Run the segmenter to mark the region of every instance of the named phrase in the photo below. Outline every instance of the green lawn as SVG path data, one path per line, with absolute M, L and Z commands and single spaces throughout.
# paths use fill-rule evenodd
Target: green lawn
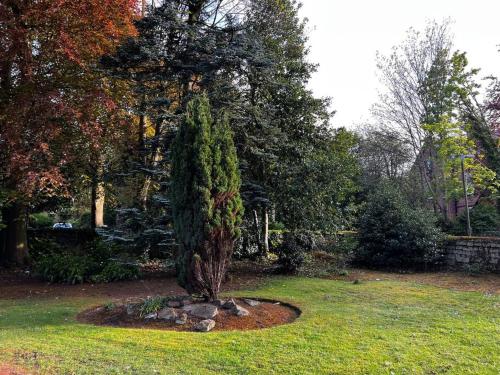
M 265 330 L 244 332 L 180 333 L 163 331 L 107 328 L 84 325 L 75 321 L 75 314 L 84 308 L 106 300 L 86 299 L 46 299 L 15 301 L 0 300 L 0 362 L 10 362 L 41 373 L 112 374 L 399 374 L 500 374 L 500 297 L 473 292 L 459 292 L 401 282 L 367 282 L 357 285 L 340 281 L 297 278 L 276 278 L 257 290 L 237 292 L 241 295 L 264 297 L 291 302 L 303 309 L 303 314 L 295 323 Z

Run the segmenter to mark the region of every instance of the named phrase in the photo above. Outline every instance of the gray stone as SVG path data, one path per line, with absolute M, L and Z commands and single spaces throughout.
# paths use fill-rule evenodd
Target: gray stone
M 145 320 L 153 320 L 157 319 L 158 316 L 156 312 L 149 314 L 144 317 Z
M 179 325 L 183 325 L 187 323 L 188 317 L 186 313 L 181 313 L 177 318 L 175 321 L 175 323 Z
M 208 332 L 212 330 L 215 326 L 215 321 L 211 319 L 207 319 L 202 321 L 201 321 L 194 326 L 194 328 L 196 331 L 203 332 Z
M 130 316 L 137 315 L 139 310 L 139 306 L 138 304 L 130 303 L 131 304 L 127 304 L 126 311 L 127 315 Z
M 261 303 L 262 302 L 250 299 L 244 299 L 244 302 L 250 306 L 253 307 L 260 305 Z
M 218 309 L 215 305 L 204 303 L 206 304 L 195 304 L 184 306 L 182 309 L 192 316 L 204 319 L 210 319 L 215 317 L 218 313 Z
M 233 298 L 229 300 L 227 300 L 222 306 L 222 308 L 227 309 L 232 309 L 236 307 L 237 305 Z
M 170 321 L 175 321 L 178 316 L 178 315 L 175 309 L 171 308 L 164 308 L 158 312 L 158 319 L 160 319 Z
M 223 307 L 223 306 L 226 302 L 225 300 L 217 299 L 212 302 L 212 304 L 218 307 Z
M 237 305 L 231 310 L 234 315 L 241 317 L 250 315 L 249 311 L 242 307 L 238 305 Z

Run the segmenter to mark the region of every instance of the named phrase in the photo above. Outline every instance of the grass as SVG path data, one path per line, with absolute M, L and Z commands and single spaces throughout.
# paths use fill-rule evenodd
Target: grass
M 206 334 L 99 327 L 84 325 L 75 321 L 75 314 L 87 306 L 108 301 L 92 299 L 39 299 L 16 301 L 0 300 L 0 362 L 10 362 L 41 373 L 88 374 L 376 374 L 500 374 L 500 352 L 499 297 L 473 292 L 459 292 L 402 282 L 366 282 L 356 285 L 346 282 L 315 279 L 277 277 L 258 290 L 238 292 L 234 294 L 278 299 L 295 304 L 303 310 L 302 316 L 292 324 L 259 331 L 239 332 L 214 332 Z

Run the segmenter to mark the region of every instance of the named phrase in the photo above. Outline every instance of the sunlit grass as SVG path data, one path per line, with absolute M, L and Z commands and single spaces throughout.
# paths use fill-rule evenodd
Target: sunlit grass
M 340 281 L 297 278 L 276 278 L 260 289 L 237 292 L 241 295 L 278 299 L 293 303 L 302 309 L 302 315 L 295 323 L 264 330 L 243 332 L 215 332 L 206 334 L 98 327 L 81 324 L 75 321 L 75 315 L 86 307 L 108 301 L 101 299 L 46 299 L 15 301 L 0 301 L 0 361 L 8 361 L 44 373 L 113 374 L 406 374 L 498 374 L 500 359 L 499 297 L 473 292 L 459 292 L 401 282 L 367 282 L 357 285 Z

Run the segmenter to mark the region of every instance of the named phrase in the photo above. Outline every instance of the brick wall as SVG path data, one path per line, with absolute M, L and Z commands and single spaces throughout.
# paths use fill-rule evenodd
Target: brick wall
M 486 238 L 474 237 L 470 238 L 464 237 L 453 237 L 448 240 L 446 246 L 446 257 L 448 268 L 455 270 L 469 270 L 472 268 L 482 271 L 491 271 L 496 273 L 500 273 L 500 238 L 496 237 Z

